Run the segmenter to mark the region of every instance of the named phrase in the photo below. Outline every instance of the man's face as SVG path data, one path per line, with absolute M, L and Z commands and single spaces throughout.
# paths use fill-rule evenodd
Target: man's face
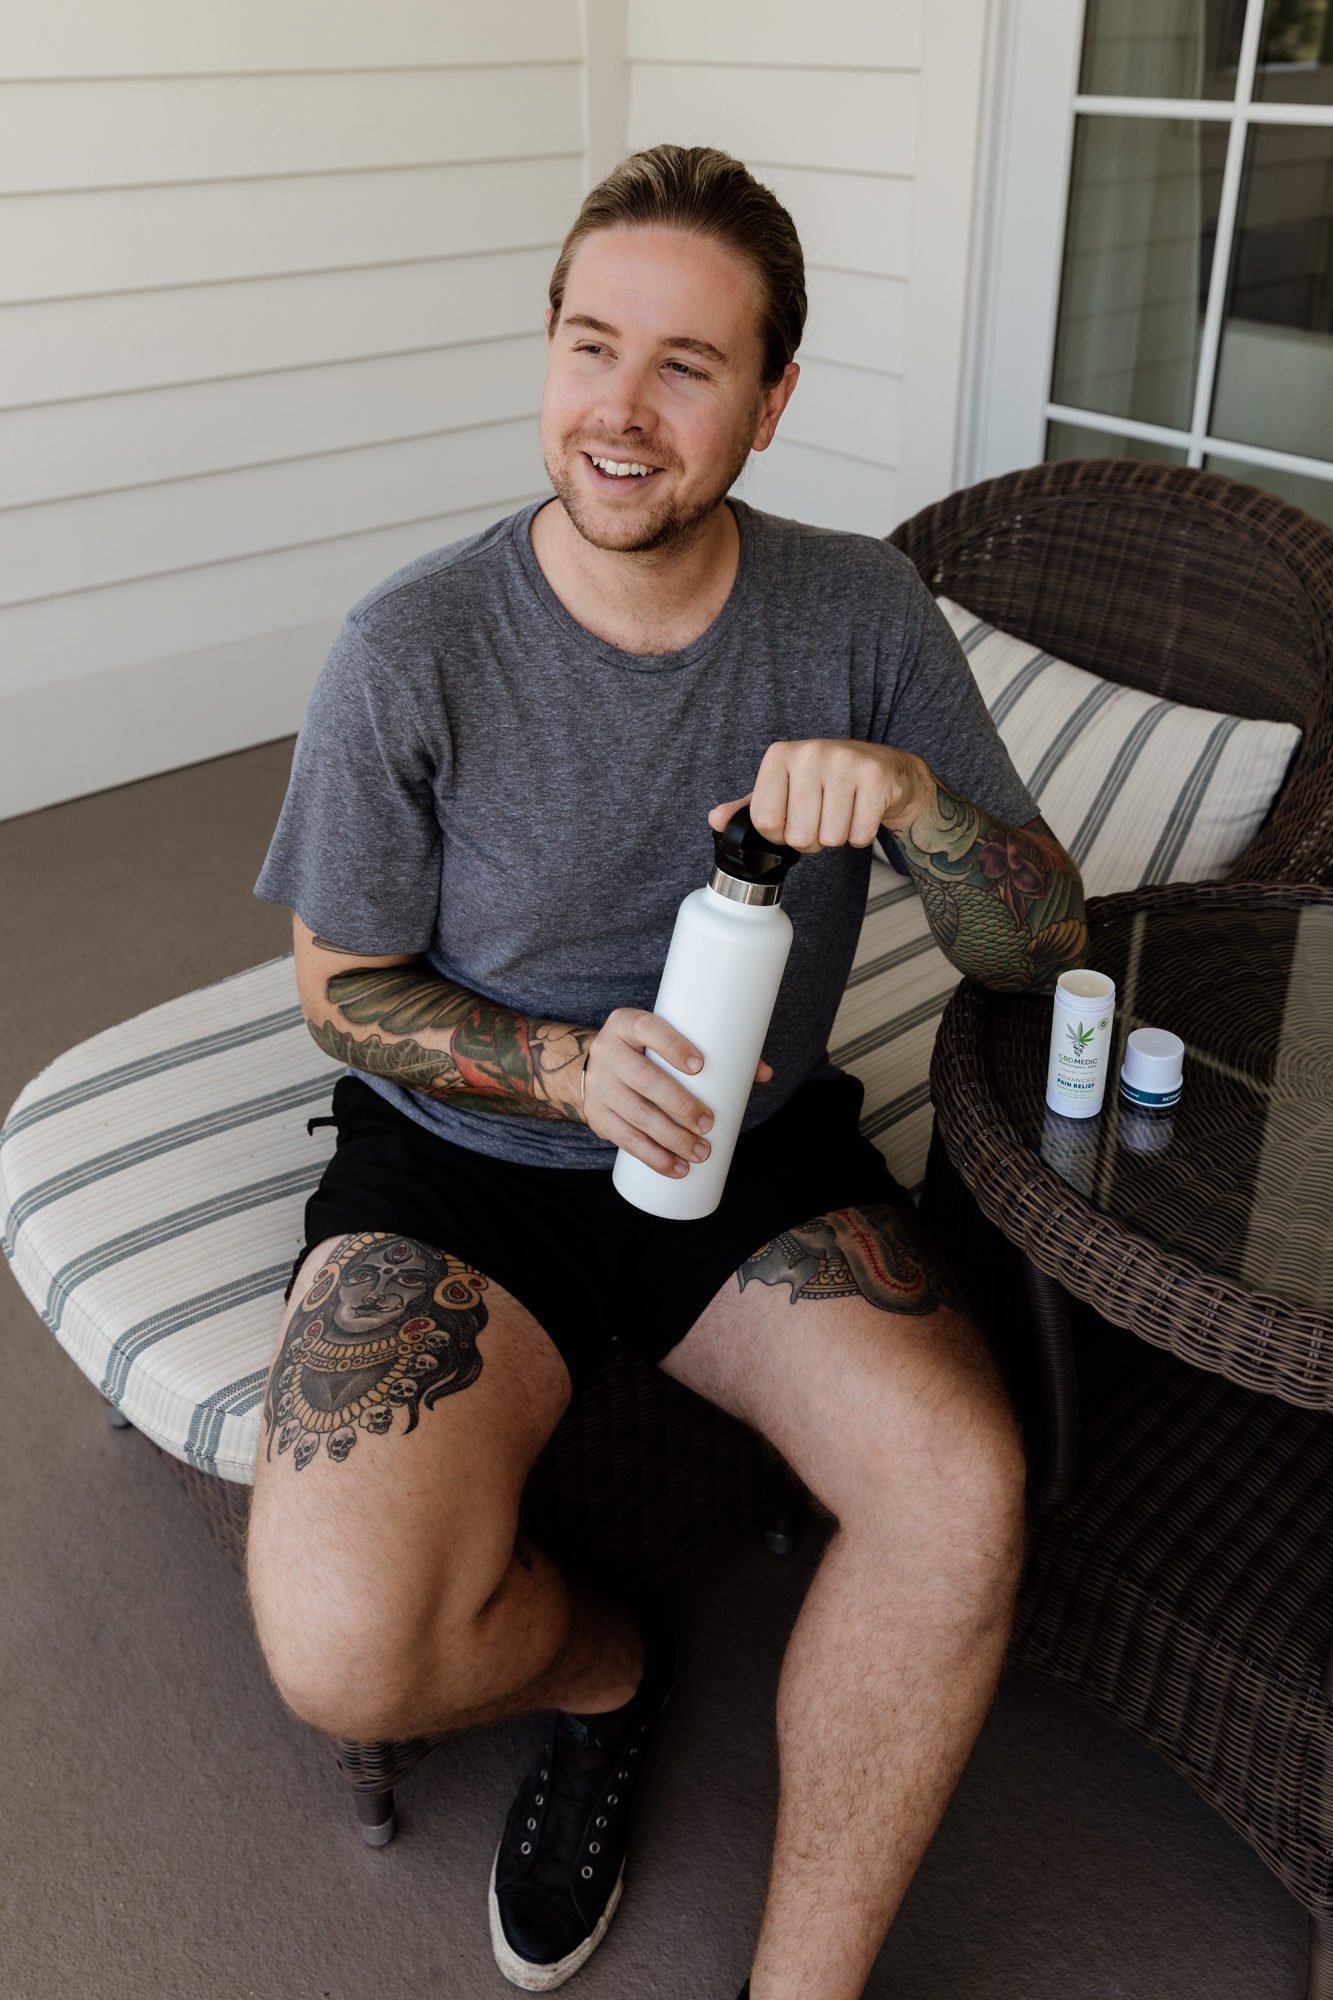
M 542 448 L 548 474 L 572 524 L 590 545 L 618 552 L 646 551 L 688 538 L 718 507 L 753 449 L 765 449 L 799 373 L 794 363 L 771 388 L 761 383 L 760 282 L 747 260 L 712 238 L 677 229 L 598 230 L 582 241 L 571 260 L 560 319 L 548 328 L 548 367 L 541 419 Z M 607 463 L 648 470 L 617 472 L 605 469 Z
M 430 1278 L 425 1259 L 414 1245 L 397 1239 L 385 1247 L 368 1247 L 342 1275 L 337 1300 L 332 1316 L 334 1327 L 344 1334 L 364 1339 L 402 1315 L 412 1301 L 428 1293 Z

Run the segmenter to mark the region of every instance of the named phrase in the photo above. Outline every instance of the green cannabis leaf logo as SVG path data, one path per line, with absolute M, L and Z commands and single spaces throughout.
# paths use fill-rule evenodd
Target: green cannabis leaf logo
M 1080 1054 L 1084 1052 L 1094 1037 L 1095 1030 L 1091 1025 L 1085 1029 L 1080 1023 L 1067 1025 L 1067 1034 L 1074 1049 Z

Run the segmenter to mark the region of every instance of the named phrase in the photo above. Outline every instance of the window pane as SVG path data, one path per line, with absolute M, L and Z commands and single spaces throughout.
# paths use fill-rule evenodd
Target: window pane
M 1333 179 L 1333 127 L 1275 125 L 1250 129 L 1209 434 L 1308 456 L 1333 459 L 1333 206 L 1328 195 Z
M 1326 105 L 1333 102 L 1333 0 L 1267 0 L 1253 97 L 1264 101 Z
M 1218 455 L 1209 455 L 1203 460 L 1206 469 L 1223 474 L 1266 492 L 1274 494 L 1333 528 L 1333 478 L 1326 480 L 1265 466 L 1258 466 Z
M 1233 99 L 1246 0 L 1088 0 L 1079 89 L 1086 94 L 1216 99 Z
M 1051 400 L 1176 429 L 1189 430 L 1229 126 L 1209 121 L 1080 115 L 1076 127 Z
M 1187 459 L 1186 446 L 1173 446 L 1060 422 L 1049 422 L 1047 428 L 1044 457 L 1046 461 L 1089 458 L 1122 458 L 1183 465 Z

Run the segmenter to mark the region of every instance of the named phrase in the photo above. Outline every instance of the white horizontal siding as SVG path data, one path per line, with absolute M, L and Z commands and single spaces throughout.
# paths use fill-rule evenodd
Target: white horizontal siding
M 778 437 L 765 453 L 753 455 L 736 491 L 759 509 L 823 526 L 865 534 L 886 535 L 899 520 L 897 475 L 892 468 L 807 447 Z
M 405 0 L 276 0 L 134 0 L 133 6 L 99 4 L 99 0 L 41 0 L 41 5 L 9 10 L 0 44 L 0 78 L 94 78 L 286 71 L 369 71 L 398 67 L 489 65 L 509 61 L 576 60 L 580 52 L 578 14 L 570 0 L 508 0 L 489 10 Z
M 808 266 L 906 279 L 910 270 L 911 183 L 908 179 L 765 165 L 758 175 L 775 193 L 793 217 Z
M 551 247 L 520 252 L 194 287 L 137 295 L 0 309 L 0 394 L 10 405 L 43 403 L 237 375 L 265 373 L 517 334 L 540 324 L 554 251 Z
M 229 281 L 558 243 L 580 193 L 580 155 L 549 159 L 157 188 L 18 197 L 0 204 L 0 304 Z
M 896 463 L 899 436 L 901 385 L 899 379 L 874 369 L 850 367 L 805 356 L 797 388 L 782 418 L 780 438 L 886 466 Z
M 742 80 L 734 69 L 686 63 L 631 65 L 630 136 L 632 146 L 664 142 L 718 145 L 744 159 L 753 169 L 768 164 L 876 174 L 911 174 L 915 147 L 915 77 L 897 72 L 769 67 L 756 59 L 764 45 L 759 43 Z
M 440 493 L 466 494 L 480 506 L 541 484 L 542 467 L 535 410 L 526 418 L 384 445 L 324 453 L 270 465 L 9 511 L 0 516 L 0 604 L 27 601 L 244 557 L 420 518 L 437 511 Z M 0 661 L 0 691 L 12 674 L 25 678 L 22 660 Z
M 537 434 L 543 359 L 541 318 L 550 266 L 582 192 L 585 133 L 578 0 L 518 0 L 484 19 L 401 0 L 376 6 L 231 0 L 225 10 L 139 1 L 130 20 L 89 0 L 60 0 L 11 28 L 0 58 L 0 415 L 0 812 L 14 812 L 294 730 L 328 639 L 349 604 L 404 561 L 502 515 L 545 488 Z
M 907 287 L 902 281 L 872 278 L 857 274 L 816 270 L 808 283 L 810 300 L 805 341 L 808 356 L 901 375 L 903 364 L 904 327 Z
M 470 71 L 432 70 L 345 75 L 297 75 L 15 84 L 0 87 L 0 184 L 13 194 L 155 185 L 537 156 L 580 147 L 579 66 L 570 63 Z
M 678 0 L 670 9 L 636 3 L 628 14 L 627 49 L 631 62 L 678 62 L 684 50 L 694 59 L 749 67 L 779 63 L 809 69 L 821 67 L 915 69 L 920 63 L 920 10 L 899 0 L 831 0 L 830 4 L 812 6 L 809 0 L 762 0 L 762 4 L 717 5 L 717 0 Z
M 545 339 L 536 332 L 449 347 L 64 402 L 0 412 L 0 509 L 212 473 L 500 421 L 513 413 L 518 390 L 528 411 L 539 408 L 545 358 Z

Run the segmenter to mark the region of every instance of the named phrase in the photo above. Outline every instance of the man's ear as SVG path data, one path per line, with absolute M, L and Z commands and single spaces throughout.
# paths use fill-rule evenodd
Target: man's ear
M 796 386 L 800 373 L 799 364 L 789 361 L 777 382 L 766 387 L 763 392 L 758 421 L 752 445 L 752 450 L 763 451 L 771 443 L 780 417 Z
M 544 314 L 544 322 L 546 334 L 548 341 L 552 338 L 555 325 L 555 310 L 548 305 Z

